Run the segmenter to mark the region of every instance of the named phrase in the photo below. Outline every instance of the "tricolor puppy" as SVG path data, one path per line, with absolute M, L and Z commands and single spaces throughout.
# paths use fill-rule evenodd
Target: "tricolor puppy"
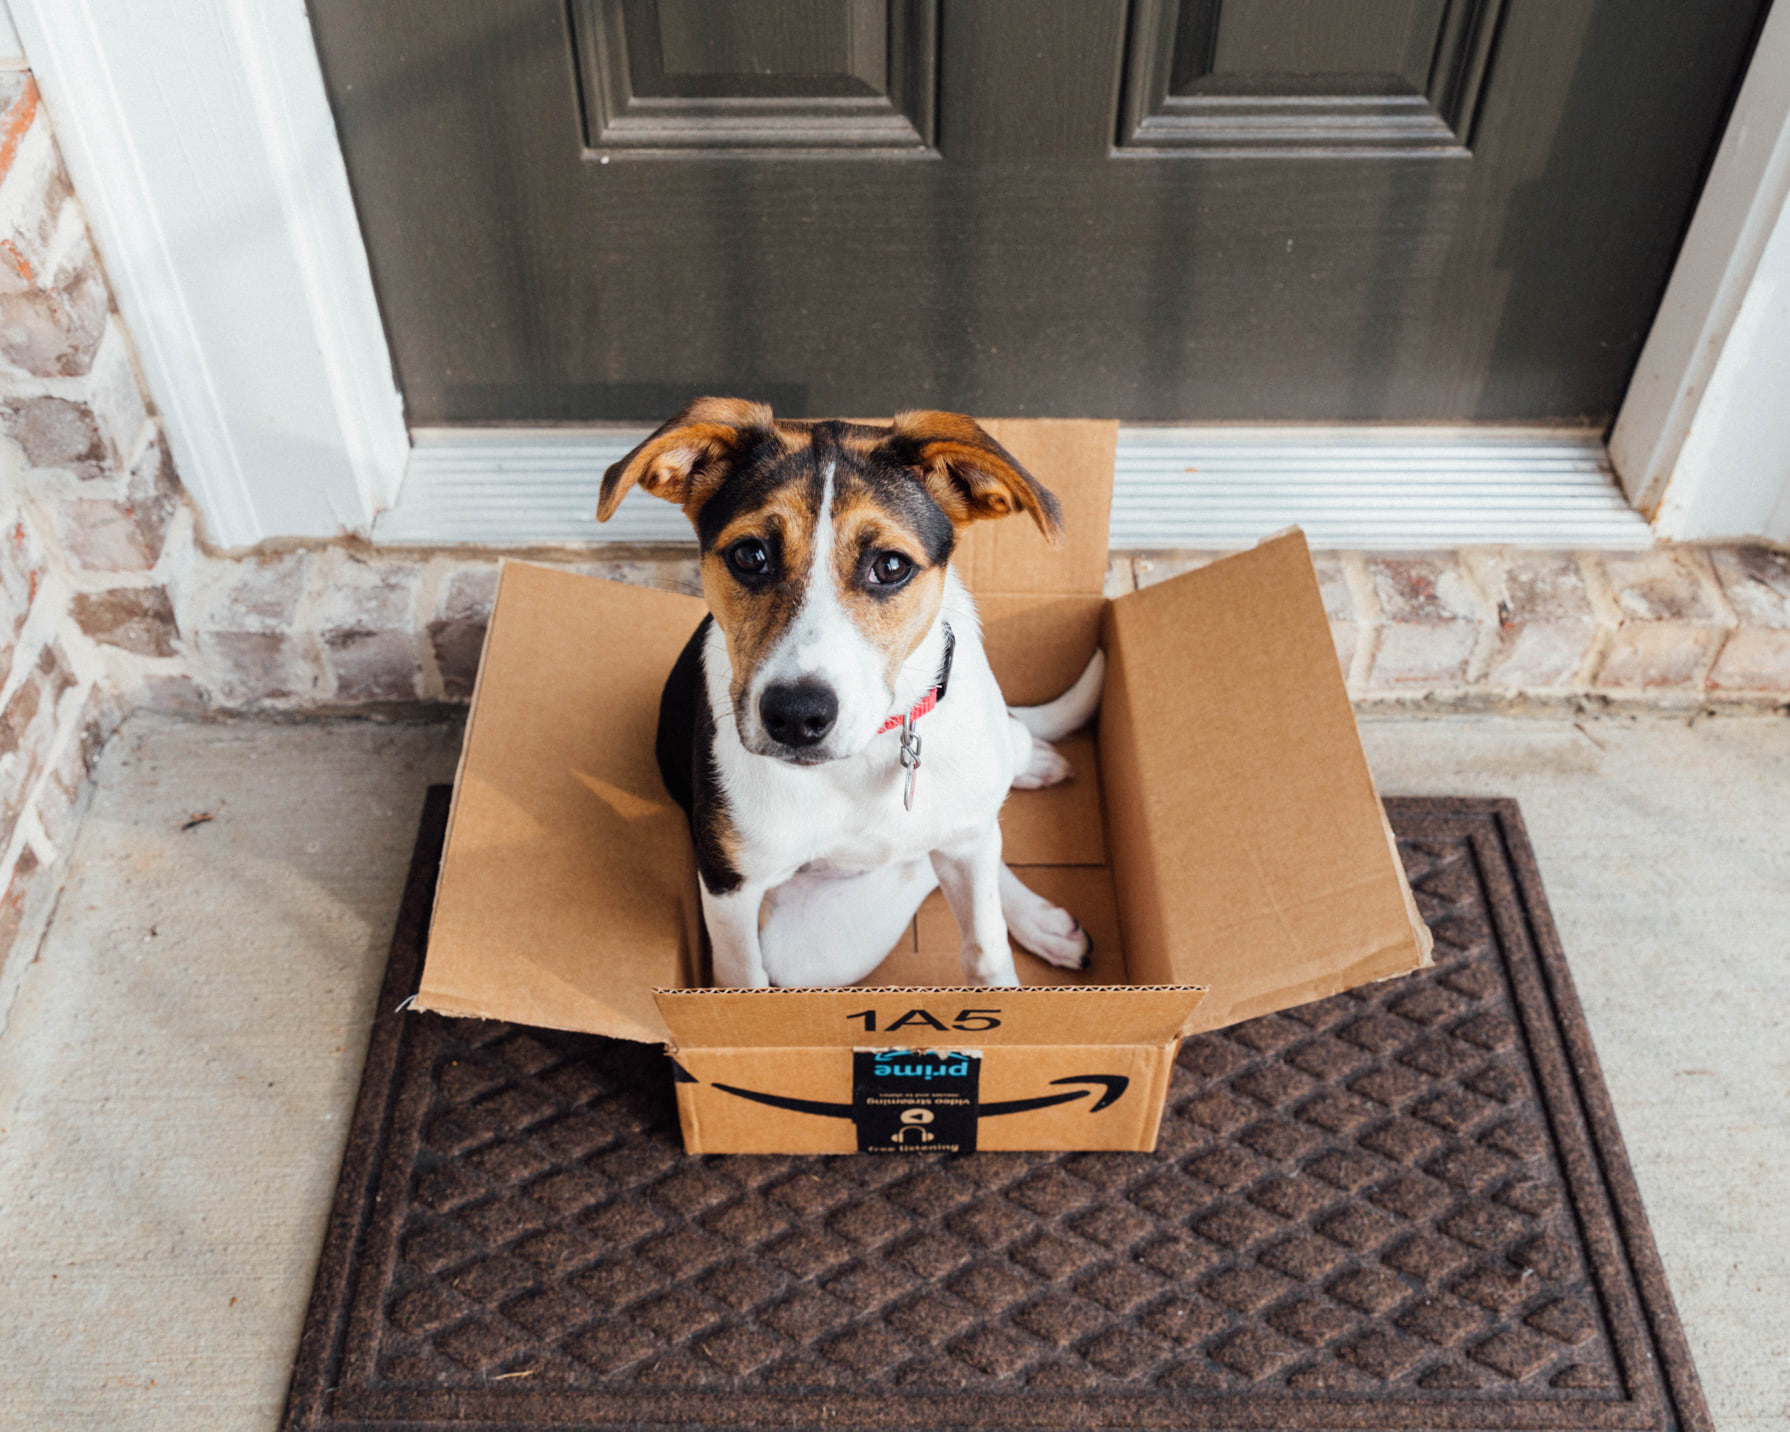
M 1023 886 L 1002 861 L 998 811 L 1010 788 L 1051 785 L 1070 776 L 1069 764 L 1048 744 L 1083 725 L 1096 711 L 1105 661 L 1098 652 L 1070 691 L 1046 706 L 1008 709 L 985 657 L 974 602 L 950 567 L 958 536 L 969 522 L 1024 513 L 1054 542 L 1062 526 L 1058 502 L 972 419 L 940 412 L 904 412 L 887 428 L 832 422 L 777 421 L 765 406 L 735 399 L 699 399 L 605 473 L 597 516 L 606 520 L 633 486 L 681 505 L 699 535 L 703 588 L 710 610 L 673 668 L 662 699 L 656 751 L 664 782 L 691 819 L 717 986 L 836 986 L 861 980 L 884 958 L 931 889 L 942 888 L 960 931 L 963 981 L 984 986 L 1018 983 L 1008 937 L 1054 965 L 1085 968 L 1091 943 L 1075 918 Z

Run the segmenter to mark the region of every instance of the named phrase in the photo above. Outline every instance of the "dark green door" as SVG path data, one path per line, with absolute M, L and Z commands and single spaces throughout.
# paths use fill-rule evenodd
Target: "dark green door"
M 1608 420 L 1619 403 L 1768 0 L 311 0 L 311 10 L 411 421 L 429 423 L 660 418 L 700 391 L 755 396 L 792 415 L 885 412 L 900 406 L 1152 420 Z

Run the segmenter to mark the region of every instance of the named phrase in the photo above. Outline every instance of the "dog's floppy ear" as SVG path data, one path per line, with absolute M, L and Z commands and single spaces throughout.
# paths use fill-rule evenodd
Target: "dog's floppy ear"
M 693 500 L 699 502 L 730 473 L 734 461 L 752 441 L 772 431 L 773 417 L 770 407 L 741 399 L 705 397 L 695 400 L 604 473 L 596 515 L 599 521 L 609 520 L 630 488 L 635 486 L 690 510 Z
M 887 448 L 898 460 L 915 469 L 935 501 L 955 523 L 1027 513 L 1051 543 L 1059 542 L 1063 528 L 1061 509 L 1056 497 L 1033 477 L 991 436 L 968 416 L 934 411 L 909 411 L 895 415 Z

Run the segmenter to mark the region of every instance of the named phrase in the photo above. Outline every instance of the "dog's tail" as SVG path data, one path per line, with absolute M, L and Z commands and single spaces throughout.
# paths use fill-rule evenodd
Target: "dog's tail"
M 1030 707 L 1008 707 L 1009 713 L 1036 739 L 1049 742 L 1060 740 L 1087 724 L 1099 707 L 1106 664 L 1104 652 L 1097 649 L 1077 680 L 1065 693 L 1050 702 Z

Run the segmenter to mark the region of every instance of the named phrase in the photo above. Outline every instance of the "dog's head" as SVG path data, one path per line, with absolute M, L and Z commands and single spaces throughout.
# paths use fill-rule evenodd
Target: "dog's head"
M 733 399 L 698 399 L 605 473 L 597 516 L 606 521 L 634 485 L 681 506 L 698 533 L 705 597 L 725 638 L 732 668 L 730 690 L 741 741 L 749 751 L 804 765 L 850 757 L 866 745 L 892 710 L 897 679 L 934 622 L 944 596 L 946 570 L 960 529 L 970 522 L 1025 512 L 1054 543 L 1062 530 L 1058 501 L 974 421 L 961 415 L 924 411 L 899 414 L 888 428 L 837 422 L 778 421 L 764 405 Z

